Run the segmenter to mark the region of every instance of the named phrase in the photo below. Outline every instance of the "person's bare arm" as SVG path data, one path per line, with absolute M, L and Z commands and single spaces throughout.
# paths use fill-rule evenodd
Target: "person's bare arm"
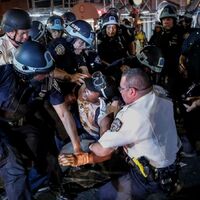
M 59 117 L 63 124 L 65 129 L 69 136 L 71 140 L 74 150 L 75 153 L 81 152 L 80 140 L 78 134 L 76 127 L 76 125 L 73 117 L 70 111 L 69 111 L 64 103 L 57 105 L 53 105 L 54 108 Z

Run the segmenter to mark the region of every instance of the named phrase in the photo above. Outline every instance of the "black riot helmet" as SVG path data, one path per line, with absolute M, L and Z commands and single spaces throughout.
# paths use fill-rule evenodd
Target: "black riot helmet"
M 29 31 L 29 35 L 31 38 L 31 40 L 35 41 L 39 41 L 43 36 L 44 38 L 45 32 L 45 27 L 42 22 L 35 20 L 36 21 L 32 21 L 32 25 L 30 30 Z
M 19 74 L 27 76 L 34 76 L 38 74 L 43 74 L 51 72 L 54 69 L 53 60 L 50 53 L 47 51 L 43 45 L 37 42 L 33 41 L 26 41 L 18 48 L 17 49 L 15 53 L 13 62 L 14 68 Z
M 63 19 L 65 24 L 68 24 L 76 20 L 76 17 L 74 13 L 69 11 L 67 12 L 66 12 L 61 16 Z
M 4 13 L 1 25 L 2 25 L 2 29 L 6 32 L 12 32 L 12 31 L 21 29 L 22 30 L 26 30 L 31 28 L 31 19 L 29 15 L 26 11 L 21 9 L 13 8 L 8 10 Z
M 177 10 L 175 6 L 170 5 L 166 5 L 161 12 L 159 17 L 160 19 L 161 20 L 165 18 L 170 18 L 177 19 Z
M 91 47 L 95 44 L 94 43 L 95 35 L 93 30 L 90 24 L 87 22 L 83 20 L 77 20 L 73 22 L 68 25 L 65 29 L 68 34 L 72 37 L 81 39 L 88 45 Z
M 149 46 L 144 47 L 136 56 L 140 63 L 146 67 L 147 67 L 154 72 L 159 73 L 161 72 L 164 66 L 164 58 L 161 51 L 159 47 L 149 45 Z

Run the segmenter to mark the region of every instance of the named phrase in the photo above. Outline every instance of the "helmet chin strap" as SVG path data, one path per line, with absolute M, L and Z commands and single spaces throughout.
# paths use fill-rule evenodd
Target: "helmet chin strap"
M 11 40 L 16 44 L 19 46 L 24 43 L 14 40 L 16 39 L 16 31 L 15 29 L 15 34 L 13 38 L 12 38 L 8 35 L 7 35 L 9 38 Z

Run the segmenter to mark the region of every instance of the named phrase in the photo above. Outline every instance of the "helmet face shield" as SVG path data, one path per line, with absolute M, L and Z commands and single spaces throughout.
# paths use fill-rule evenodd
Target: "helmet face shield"
M 51 71 L 55 68 L 51 66 L 53 66 L 53 60 L 52 60 L 50 52 L 46 51 L 44 55 L 44 57 L 46 61 L 46 66 L 43 66 L 41 69 L 40 67 L 38 68 L 36 63 L 35 66 L 35 67 L 24 65 L 16 60 L 15 56 L 13 62 L 13 63 L 16 70 L 21 73 L 26 74 L 40 74 L 52 72 Z

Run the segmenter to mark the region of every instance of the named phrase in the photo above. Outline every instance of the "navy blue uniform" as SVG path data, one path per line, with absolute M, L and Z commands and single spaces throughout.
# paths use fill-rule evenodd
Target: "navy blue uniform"
M 192 83 L 193 81 L 198 82 L 200 79 L 200 68 L 199 70 L 200 62 L 200 56 L 199 58 L 200 52 L 200 29 L 194 29 L 196 28 L 192 29 L 188 32 L 187 37 L 184 41 L 182 47 L 182 55 L 183 55 L 187 58 L 186 61 L 186 66 L 188 73 L 188 77 Z
M 2 65 L 0 73 L 0 141 L 1 144 L 0 149 L 0 175 L 3 179 L 8 198 L 10 200 L 27 200 L 31 199 L 29 189 L 26 178 L 26 172 L 20 155 L 25 155 L 27 158 L 35 161 L 35 167 L 42 173 L 46 173 L 46 156 L 49 149 L 48 149 L 50 142 L 50 136 L 46 126 L 38 119 L 34 115 L 35 112 L 43 106 L 37 107 L 42 104 L 45 98 L 49 100 L 51 104 L 56 105 L 64 102 L 63 96 L 61 94 L 51 83 L 52 88 L 46 87 L 44 83 L 49 82 L 48 80 L 41 82 L 31 82 L 24 81 L 18 77 L 14 70 L 12 64 L 8 65 Z M 45 136 L 48 132 L 48 137 Z

